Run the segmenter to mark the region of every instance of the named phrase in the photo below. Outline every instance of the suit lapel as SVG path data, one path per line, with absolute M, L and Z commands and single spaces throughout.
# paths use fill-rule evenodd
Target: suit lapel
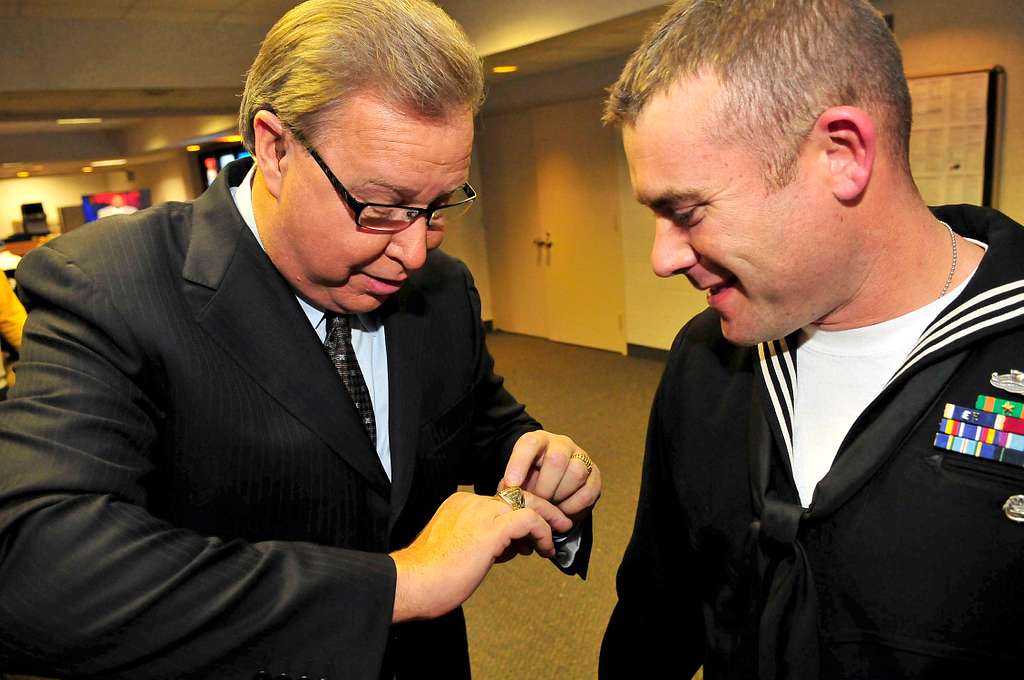
M 387 347 L 390 414 L 389 428 L 392 462 L 392 490 L 390 526 L 394 525 L 408 498 L 415 469 L 420 420 L 422 384 L 422 366 L 427 357 L 423 356 L 424 314 L 424 298 L 410 281 L 382 310 Z
M 318 436 L 384 496 L 388 497 L 390 484 L 364 430 L 355 407 L 289 287 L 271 263 L 237 212 L 227 186 L 239 183 L 249 166 L 236 163 L 194 204 L 193 231 L 183 272 L 187 294 L 199 323 L 257 384 Z

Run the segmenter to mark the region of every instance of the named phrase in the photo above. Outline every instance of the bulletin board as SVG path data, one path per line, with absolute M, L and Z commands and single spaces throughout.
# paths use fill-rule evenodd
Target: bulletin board
M 993 198 L 993 189 L 1000 90 L 1003 68 L 997 67 L 957 73 L 907 78 L 913 105 L 913 123 L 910 141 L 910 158 L 912 174 L 926 204 L 931 205 L 962 203 L 990 206 Z

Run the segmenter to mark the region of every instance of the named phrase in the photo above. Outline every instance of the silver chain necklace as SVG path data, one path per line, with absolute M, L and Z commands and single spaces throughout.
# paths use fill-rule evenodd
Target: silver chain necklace
M 958 252 L 956 236 L 950 225 L 947 223 L 940 221 L 947 229 L 950 237 L 952 249 L 952 263 L 942 290 L 939 297 L 940 298 L 946 294 L 950 286 L 957 268 L 958 262 Z

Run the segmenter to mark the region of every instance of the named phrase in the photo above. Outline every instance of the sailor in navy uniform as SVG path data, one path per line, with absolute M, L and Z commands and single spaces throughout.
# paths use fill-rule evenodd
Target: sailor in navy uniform
M 1024 599 L 1018 596 L 1024 568 L 1024 470 L 1018 459 L 1021 399 L 991 379 L 1024 369 L 1024 229 L 1002 213 L 964 205 L 927 209 L 909 172 L 910 101 L 898 49 L 884 21 L 865 1 L 789 3 L 677 1 L 630 60 L 609 98 L 605 119 L 621 126 L 635 194 L 655 215 L 653 266 L 659 276 L 683 275 L 708 295 L 709 309 L 692 319 L 676 337 L 652 410 L 634 532 L 617 575 L 618 600 L 602 645 L 600 678 L 688 678 L 702 665 L 705 679 L 748 679 L 1017 677 L 1024 662 L 1020 634 Z

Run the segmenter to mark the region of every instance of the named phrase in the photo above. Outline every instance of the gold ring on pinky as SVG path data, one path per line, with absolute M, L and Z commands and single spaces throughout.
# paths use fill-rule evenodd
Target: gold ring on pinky
M 581 449 L 578 449 L 571 454 L 570 459 L 578 459 L 586 468 L 588 473 L 592 471 L 593 465 L 592 461 L 588 455 Z
M 519 486 L 511 486 L 500 491 L 493 497 L 497 500 L 502 501 L 510 506 L 514 510 L 519 510 L 526 507 L 524 492 Z

